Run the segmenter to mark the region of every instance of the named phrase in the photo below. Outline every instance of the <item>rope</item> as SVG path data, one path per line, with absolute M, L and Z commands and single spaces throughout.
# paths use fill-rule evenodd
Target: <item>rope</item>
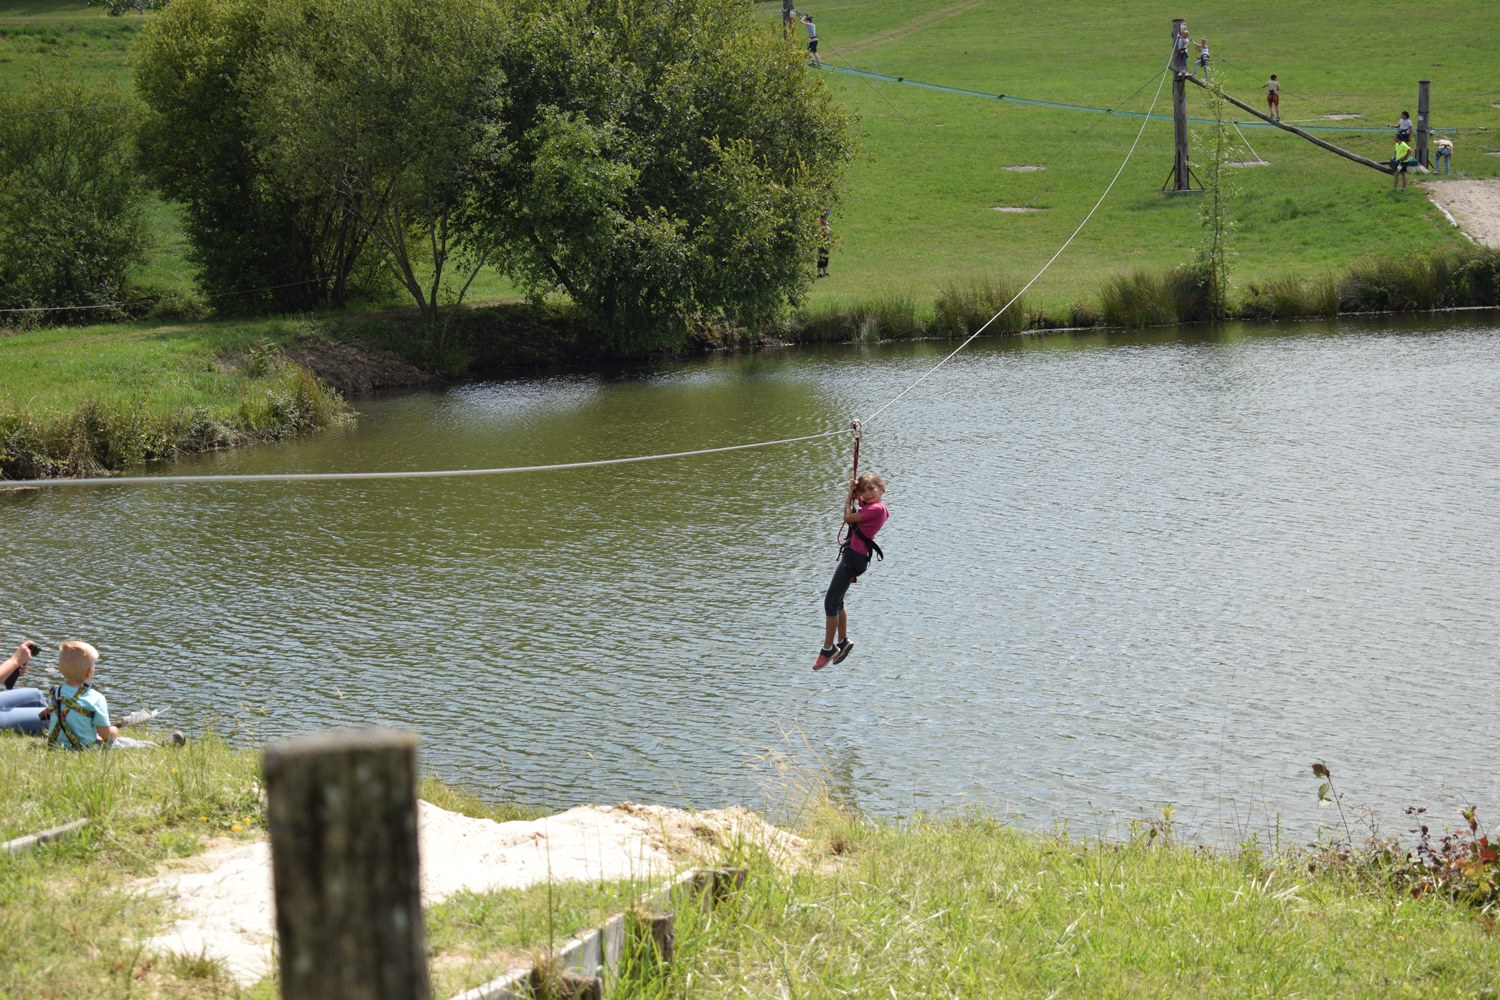
M 569 470 L 680 458 L 782 445 L 821 439 L 845 433 L 840 429 L 780 439 L 668 453 L 539 465 L 475 469 L 423 470 L 366 472 L 230 474 L 226 475 L 178 476 L 93 477 L 68 479 L 0 480 L 0 489 L 35 488 L 61 486 L 193 485 L 213 483 L 245 483 L 452 478 Z
M 1157 91 L 1131 146 L 1111 181 L 1094 205 L 1068 238 L 1042 267 L 1021 289 L 1016 295 L 954 350 L 900 393 L 882 406 L 862 422 L 867 425 L 924 381 L 964 349 L 1012 306 L 1050 267 L 1062 254 L 1090 220 L 1110 193 L 1136 150 L 1166 81 L 1168 72 L 1163 72 Z

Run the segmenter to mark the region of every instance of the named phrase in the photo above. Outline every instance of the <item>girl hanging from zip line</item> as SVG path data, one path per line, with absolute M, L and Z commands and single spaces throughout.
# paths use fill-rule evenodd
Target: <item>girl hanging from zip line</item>
M 882 498 L 886 488 L 883 480 L 873 473 L 865 472 L 854 481 L 844 506 L 843 523 L 848 527 L 848 534 L 842 545 L 838 564 L 824 599 L 826 621 L 824 642 L 813 664 L 813 670 L 820 670 L 829 664 L 842 662 L 850 653 L 853 644 L 848 638 L 848 622 L 843 602 L 848 588 L 868 567 L 873 553 L 883 560 L 883 554 L 873 537 L 887 521 L 889 514 Z

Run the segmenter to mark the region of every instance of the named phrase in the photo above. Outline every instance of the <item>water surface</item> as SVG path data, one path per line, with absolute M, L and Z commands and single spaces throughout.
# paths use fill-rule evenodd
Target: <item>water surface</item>
M 1430 804 L 1440 818 L 1469 802 L 1500 816 L 1494 699 L 1500 625 L 1500 331 L 1492 315 L 1391 324 L 1386 321 L 975 343 L 868 426 L 862 456 L 889 481 L 886 559 L 850 592 L 854 655 L 840 667 L 812 674 L 849 446 L 847 438 L 579 471 L 401 481 L 54 489 L 0 496 L 0 627 L 6 636 L 88 637 L 104 651 L 100 678 L 115 707 L 170 704 L 175 725 L 216 727 L 249 744 L 317 727 L 378 722 L 420 731 L 425 764 L 488 795 L 554 804 L 637 799 L 710 807 L 741 801 L 773 810 L 789 805 L 781 764 L 817 773 L 864 809 L 888 816 L 982 805 L 1026 824 L 1112 832 L 1173 802 L 1185 827 L 1208 840 L 1268 834 L 1279 822 L 1299 837 L 1333 818 L 1316 807 L 1311 762 L 1325 760 L 1351 805 L 1367 804 L 1394 830 L 1404 804 Z M 953 345 L 913 344 L 758 353 L 627 371 L 520 378 L 361 402 L 358 428 L 179 465 L 169 471 L 216 473 L 504 467 L 680 451 L 815 433 L 872 413 L 936 364 Z

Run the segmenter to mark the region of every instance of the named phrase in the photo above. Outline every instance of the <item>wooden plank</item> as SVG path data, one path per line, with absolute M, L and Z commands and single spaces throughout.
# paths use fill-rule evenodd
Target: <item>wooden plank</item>
M 1276 127 L 1289 132 L 1352 161 L 1387 174 L 1392 174 L 1395 169 L 1388 164 L 1381 163 L 1356 154 L 1335 145 L 1294 126 L 1290 125 L 1257 110 L 1246 103 L 1220 91 L 1220 96 L 1229 103 Z M 1212 86 L 1200 80 L 1195 76 L 1184 77 L 1203 89 L 1212 91 Z
M 43 843 L 56 841 L 75 834 L 90 822 L 85 818 L 81 818 L 63 825 L 8 841 L 0 845 L 0 852 L 11 854 L 22 854 Z
M 584 978 L 601 977 L 607 970 L 617 968 L 625 947 L 627 921 L 624 915 L 615 915 L 599 927 L 578 932 L 553 953 Z M 509 971 L 497 978 L 458 994 L 451 1000 L 530 1000 L 534 966 Z M 653 910 L 667 910 L 686 893 L 712 898 L 713 893 L 701 891 L 715 884 L 711 870 L 691 869 L 675 877 L 645 899 L 641 906 Z

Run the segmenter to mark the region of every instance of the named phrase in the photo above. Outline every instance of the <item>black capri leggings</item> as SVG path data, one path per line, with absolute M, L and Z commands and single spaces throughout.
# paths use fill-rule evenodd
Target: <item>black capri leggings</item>
M 845 547 L 824 599 L 825 616 L 830 617 L 837 617 L 844 607 L 844 599 L 850 584 L 868 568 L 871 557 L 868 553 L 863 554 L 855 552 L 851 547 Z

